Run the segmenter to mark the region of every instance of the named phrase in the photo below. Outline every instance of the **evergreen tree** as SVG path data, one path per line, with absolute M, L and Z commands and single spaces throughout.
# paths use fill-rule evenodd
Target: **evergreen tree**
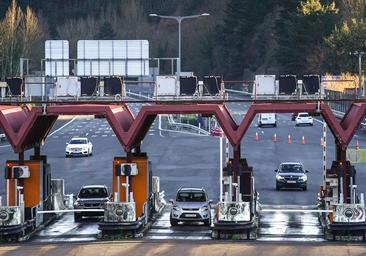
M 100 27 L 99 31 L 95 39 L 100 40 L 111 40 L 115 39 L 116 34 L 115 33 L 113 29 L 111 24 L 108 22 L 104 22 Z
M 224 21 L 223 25 L 218 28 L 219 35 L 217 41 L 221 48 L 222 52 L 219 65 L 221 66 L 227 77 L 243 79 L 243 70 L 250 67 L 256 57 L 255 47 L 252 47 L 252 43 L 253 37 L 256 31 L 256 27 L 263 22 L 264 16 L 269 12 L 270 12 L 273 6 L 272 1 L 260 0 L 255 1 L 249 0 L 229 0 L 226 7 Z
M 278 40 L 278 48 L 275 55 L 276 60 L 280 66 L 281 73 L 296 74 L 321 73 L 322 69 L 324 42 L 324 37 L 328 37 L 338 20 L 337 10 L 334 3 L 329 3 L 325 4 L 318 0 L 301 1 L 297 9 L 292 12 L 287 12 L 279 24 L 277 32 Z
M 327 48 L 325 53 L 326 57 L 325 66 L 327 71 L 331 73 L 338 74 L 346 72 L 352 72 L 357 73 L 358 67 L 358 62 L 355 56 L 349 55 L 355 51 L 366 51 L 366 21 L 362 20 L 358 21 L 354 18 L 349 25 L 346 21 L 342 26 L 336 28 L 330 36 L 325 40 Z M 366 67 L 365 63 L 363 63 L 363 67 Z

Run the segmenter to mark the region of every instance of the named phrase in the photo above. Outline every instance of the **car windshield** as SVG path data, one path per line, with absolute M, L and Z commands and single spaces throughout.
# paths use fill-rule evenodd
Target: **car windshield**
M 82 188 L 80 192 L 78 197 L 81 198 L 99 198 L 108 197 L 108 194 L 106 189 L 104 188 Z
M 177 196 L 177 202 L 204 202 L 206 201 L 206 197 L 204 192 L 179 192 Z
M 309 117 L 309 115 L 307 114 L 300 114 L 299 117 Z
M 74 139 L 70 141 L 69 144 L 87 144 L 87 140 L 83 139 Z
M 282 164 L 280 169 L 279 172 L 282 173 L 304 173 L 302 165 L 298 164 Z

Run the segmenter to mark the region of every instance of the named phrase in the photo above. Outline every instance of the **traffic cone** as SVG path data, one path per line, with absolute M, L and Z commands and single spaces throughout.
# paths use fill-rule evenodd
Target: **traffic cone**
M 359 150 L 360 148 L 359 142 L 360 141 L 356 140 L 356 150 Z
M 273 142 L 276 142 L 277 141 L 277 137 L 276 133 L 274 133 L 273 138 Z
M 259 141 L 259 136 L 257 131 L 255 134 L 255 140 L 258 141 Z
M 324 142 L 322 137 L 320 140 L 320 145 L 323 146 L 324 146 Z
M 301 143 L 303 145 L 305 145 L 305 140 L 304 136 L 302 136 Z
M 289 133 L 287 143 L 290 144 L 291 144 L 291 135 Z

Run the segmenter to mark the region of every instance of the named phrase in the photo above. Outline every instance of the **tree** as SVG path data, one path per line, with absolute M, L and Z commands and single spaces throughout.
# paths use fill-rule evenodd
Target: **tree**
M 228 78 L 242 79 L 244 70 L 248 68 L 254 71 L 256 67 L 251 65 L 258 55 L 257 49 L 255 46 L 255 39 L 256 29 L 263 21 L 266 14 L 272 11 L 273 5 L 272 1 L 260 0 L 255 1 L 249 0 L 229 0 L 226 6 L 223 25 L 218 27 L 218 33 L 217 42 L 220 46 L 221 56 L 219 64 Z
M 338 10 L 333 2 L 325 4 L 318 0 L 301 1 L 296 11 L 287 13 L 286 17 L 282 20 L 278 28 L 278 47 L 275 56 L 276 60 L 280 66 L 281 73 L 294 74 L 322 73 L 323 55 L 324 45 L 324 37 L 328 36 L 338 21 Z
M 100 40 L 112 40 L 114 39 L 116 35 L 110 23 L 108 22 L 104 22 L 100 27 L 99 32 L 96 37 L 95 39 Z
M 353 57 L 349 54 L 357 50 L 358 51 L 366 51 L 366 21 L 353 19 L 350 23 L 344 22 L 340 27 L 336 27 L 332 33 L 325 40 L 326 46 L 327 46 L 325 55 L 326 55 L 325 67 L 327 71 L 332 73 L 339 74 L 345 72 L 356 72 L 358 65 L 358 61 Z M 363 62 L 363 67 L 366 67 L 366 66 Z

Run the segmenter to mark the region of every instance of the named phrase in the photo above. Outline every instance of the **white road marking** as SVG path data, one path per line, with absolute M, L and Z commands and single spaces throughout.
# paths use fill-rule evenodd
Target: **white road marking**
M 107 137 L 109 135 L 105 134 L 100 135 L 103 137 Z
M 73 122 L 77 117 L 76 115 L 74 118 L 73 118 L 68 122 L 56 130 L 50 134 L 48 135 L 51 136 L 56 133 L 60 131 L 67 126 Z

